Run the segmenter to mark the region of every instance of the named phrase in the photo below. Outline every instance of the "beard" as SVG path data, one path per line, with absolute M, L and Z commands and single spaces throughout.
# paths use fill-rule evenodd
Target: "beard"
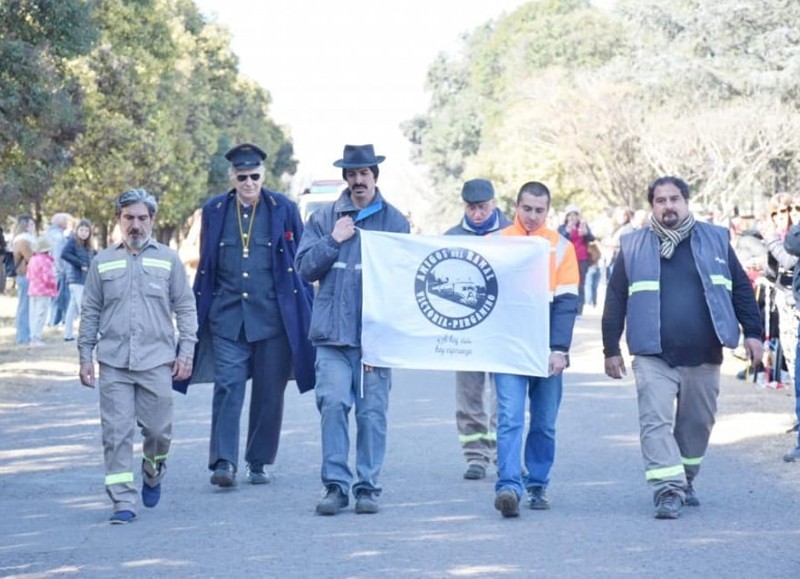
M 680 219 L 677 212 L 671 211 L 667 211 L 662 215 L 661 222 L 664 227 L 669 229 L 673 229 L 680 224 Z
M 140 232 L 129 232 L 126 240 L 126 244 L 132 249 L 139 250 L 143 248 L 146 244 L 149 238 L 149 237 Z

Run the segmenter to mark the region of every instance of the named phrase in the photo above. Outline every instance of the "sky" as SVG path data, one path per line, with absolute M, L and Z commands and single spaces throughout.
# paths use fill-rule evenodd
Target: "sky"
M 424 89 L 426 72 L 439 52 L 457 53 L 461 37 L 483 23 L 524 4 L 526 0 L 402 0 L 393 2 L 372 0 L 260 0 L 195 0 L 196 5 L 209 18 L 228 27 L 232 36 L 231 47 L 240 60 L 240 71 L 270 92 L 272 99 L 271 117 L 290 132 L 300 165 L 292 190 L 304 187 L 313 179 L 337 178 L 341 174 L 331 164 L 340 157 L 345 144 L 374 144 L 377 153 L 388 157 L 381 167 L 380 185 L 383 190 L 392 186 L 404 189 L 424 187 L 424 172 L 409 161 L 409 146 L 399 127 L 400 123 L 427 111 L 428 96 Z

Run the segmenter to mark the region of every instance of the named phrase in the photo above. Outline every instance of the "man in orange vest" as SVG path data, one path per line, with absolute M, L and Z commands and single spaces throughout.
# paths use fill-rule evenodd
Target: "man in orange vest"
M 537 511 L 551 508 L 546 493 L 555 454 L 555 425 L 561 400 L 563 383 L 562 372 L 569 364 L 568 354 L 578 309 L 578 287 L 580 280 L 578 265 L 573 245 L 556 231 L 548 228 L 546 222 L 551 200 L 550 192 L 543 183 L 529 182 L 522 186 L 517 197 L 515 223 L 501 231 L 500 235 L 515 236 L 537 236 L 548 240 L 551 245 L 549 276 L 550 300 L 550 334 L 549 376 L 525 376 L 499 373 L 495 375 L 497 398 L 497 451 L 498 479 L 495 486 L 495 507 L 505 517 L 519 517 L 519 501 L 524 491 L 528 492 L 528 506 Z M 525 401 L 530 398 L 530 425 L 524 448 L 524 463 L 527 471 L 523 479 L 521 460 L 522 442 L 525 419 Z

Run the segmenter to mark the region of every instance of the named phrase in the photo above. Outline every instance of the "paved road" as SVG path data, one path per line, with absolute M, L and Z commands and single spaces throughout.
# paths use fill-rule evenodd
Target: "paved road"
M 382 512 L 373 516 L 355 515 L 351 509 L 335 517 L 316 517 L 313 507 L 320 496 L 318 419 L 312 395 L 299 395 L 291 384 L 275 483 L 225 492 L 209 485 L 205 463 L 212 388 L 204 384 L 177 398 L 175 440 L 161 504 L 128 526 L 112 527 L 106 522 L 111 510 L 102 486 L 103 474 L 96 393 L 77 386 L 71 349 L 55 345 L 45 376 L 24 389 L 0 387 L 0 575 L 23 577 L 242 577 L 253 575 L 272 577 L 650 577 L 779 578 L 800 577 L 800 464 L 784 464 L 780 458 L 793 439 L 780 431 L 789 423 L 793 399 L 778 391 L 760 391 L 731 377 L 725 380 L 715 438 L 696 486 L 703 504 L 675 521 L 655 521 L 639 454 L 635 396 L 631 381 L 612 382 L 599 373 L 602 369 L 597 314 L 591 313 L 580 320 L 559 423 L 558 455 L 550 491 L 553 509 L 545 512 L 524 511 L 519 519 L 503 520 L 493 507 L 493 477 L 474 482 L 461 479 L 464 466 L 455 435 L 453 377 L 448 372 L 396 371 L 391 403 L 389 445 L 383 476 Z M 19 371 L 38 372 L 22 363 Z M 0 367 L 0 379 L 10 369 Z

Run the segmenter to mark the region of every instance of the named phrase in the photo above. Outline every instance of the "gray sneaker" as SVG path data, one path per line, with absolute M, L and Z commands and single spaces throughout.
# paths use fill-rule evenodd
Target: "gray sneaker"
M 468 467 L 463 476 L 464 479 L 471 480 L 478 480 L 483 479 L 486 475 L 486 468 L 482 465 L 477 463 L 473 463 L 468 465 Z
M 782 459 L 786 462 L 791 462 L 800 461 L 800 447 L 797 447 L 784 455 Z
M 546 510 L 550 509 L 550 504 L 548 499 L 547 499 L 545 487 L 539 486 L 535 486 L 528 489 L 529 502 L 528 503 L 529 508 L 535 510 Z
M 507 488 L 499 491 L 496 495 L 494 506 L 501 513 L 504 518 L 511 518 L 519 516 L 519 498 L 514 490 Z
M 683 503 L 679 494 L 673 491 L 666 491 L 658 497 L 654 516 L 658 519 L 678 519 Z
M 345 494 L 339 486 L 335 484 L 328 485 L 325 497 L 316 505 L 316 512 L 321 515 L 335 515 L 342 509 L 348 506 L 349 502 L 348 496 Z
M 367 490 L 361 490 L 356 494 L 355 514 L 374 514 L 379 512 L 379 506 L 374 492 Z
M 691 482 L 687 482 L 687 485 L 685 489 L 685 496 L 684 503 L 686 506 L 695 507 L 700 506 L 700 502 L 695 490 Z
M 263 484 L 267 484 L 271 482 L 272 478 L 271 474 L 266 471 L 263 465 L 253 464 L 248 466 L 247 479 L 250 484 L 254 485 Z

